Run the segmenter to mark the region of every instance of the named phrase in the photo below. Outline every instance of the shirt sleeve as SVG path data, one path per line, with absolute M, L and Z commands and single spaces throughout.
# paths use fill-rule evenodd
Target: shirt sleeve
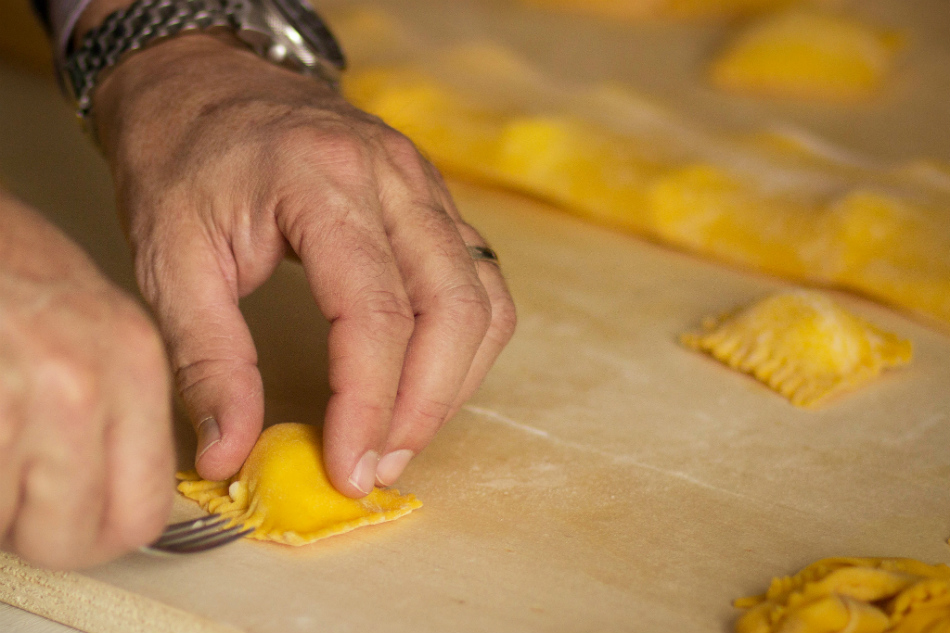
M 46 27 L 51 36 L 54 47 L 55 60 L 58 66 L 62 65 L 67 51 L 68 45 L 77 21 L 84 10 L 90 4 L 91 0 L 32 0 L 33 8 Z

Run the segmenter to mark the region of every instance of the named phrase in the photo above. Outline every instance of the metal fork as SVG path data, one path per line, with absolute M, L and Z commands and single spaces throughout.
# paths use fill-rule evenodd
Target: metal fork
M 254 528 L 246 528 L 242 523 L 229 527 L 223 527 L 231 520 L 220 517 L 205 517 L 196 520 L 192 520 L 168 525 L 158 539 L 149 545 L 139 549 L 143 552 L 149 554 L 167 555 L 190 554 L 205 551 L 231 543 L 254 531 Z

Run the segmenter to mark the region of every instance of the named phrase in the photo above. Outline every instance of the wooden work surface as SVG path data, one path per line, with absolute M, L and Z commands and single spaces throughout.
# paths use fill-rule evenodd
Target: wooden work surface
M 772 575 L 790 573 L 818 558 L 835 555 L 909 556 L 932 562 L 950 562 L 950 336 L 877 305 L 842 294 L 840 301 L 874 321 L 914 341 L 914 364 L 815 412 L 800 411 L 756 382 L 676 344 L 677 335 L 703 318 L 786 285 L 774 279 L 738 272 L 577 221 L 538 202 L 454 182 L 459 209 L 496 247 L 520 311 L 520 330 L 475 398 L 413 463 L 398 486 L 423 500 L 424 508 L 395 523 L 367 528 L 299 549 L 247 542 L 192 558 L 158 559 L 135 555 L 79 575 L 44 574 L 0 558 L 0 599 L 95 633 L 145 631 L 345 632 L 606 631 L 725 633 L 737 615 L 730 600 L 763 590 Z M 50 83 L 0 68 L 0 179 L 79 238 L 114 279 L 132 288 L 129 260 L 115 221 L 108 172 L 79 135 Z M 319 422 L 327 396 L 325 326 L 312 304 L 300 267 L 289 263 L 243 304 L 261 354 L 269 421 Z M 179 499 L 176 516 L 196 515 L 193 504 Z M 182 460 L 187 464 L 193 439 L 182 433 Z

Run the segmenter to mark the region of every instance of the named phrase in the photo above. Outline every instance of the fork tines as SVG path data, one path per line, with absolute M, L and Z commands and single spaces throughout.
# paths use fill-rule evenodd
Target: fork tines
M 151 551 L 170 554 L 188 554 L 200 552 L 222 546 L 237 540 L 254 531 L 254 528 L 247 528 L 241 524 L 223 528 L 230 520 L 222 517 L 214 517 L 182 522 L 167 526 L 160 538 L 145 548 Z

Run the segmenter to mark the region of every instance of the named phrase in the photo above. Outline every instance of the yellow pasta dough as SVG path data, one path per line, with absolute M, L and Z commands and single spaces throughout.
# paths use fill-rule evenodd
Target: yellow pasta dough
M 362 526 L 394 520 L 423 505 L 412 495 L 402 495 L 396 490 L 376 489 L 363 499 L 350 499 L 333 488 L 324 470 L 319 428 L 294 422 L 271 426 L 263 432 L 238 475 L 228 481 L 218 482 L 202 480 L 196 473 L 179 473 L 179 491 L 209 511 L 256 529 L 248 538 L 271 541 L 292 545 L 305 545 L 326 537 L 346 532 Z
M 735 633 L 946 633 L 950 628 L 950 567 L 942 564 L 931 565 L 911 559 L 889 558 L 830 558 L 817 561 L 793 576 L 774 578 L 766 594 L 736 600 L 734 606 L 748 610 L 736 623 Z
M 792 291 L 771 296 L 733 314 L 705 320 L 701 331 L 682 335 L 681 342 L 688 347 L 706 352 L 729 366 L 750 374 L 785 396 L 796 406 L 811 407 L 830 395 L 865 382 L 877 375 L 884 369 L 909 363 L 912 352 L 910 342 L 874 326 L 842 309 L 821 293 L 813 291 Z
M 516 189 L 558 204 L 579 215 L 735 264 L 795 279 L 851 289 L 950 323 L 950 215 L 944 212 L 950 202 L 947 186 L 905 171 L 864 172 L 798 147 L 795 152 L 764 142 L 747 142 L 697 132 L 615 85 L 565 89 L 550 86 L 507 53 L 481 46 L 482 70 L 474 71 L 471 63 L 459 63 L 467 46 L 451 47 L 436 56 L 445 67 L 428 72 L 413 64 L 356 68 L 346 77 L 345 90 L 352 101 L 409 135 L 439 167 L 451 173 Z M 486 73 L 502 90 L 501 103 L 475 95 L 461 84 L 487 86 Z M 626 125 L 623 133 L 604 122 Z M 530 103 L 546 103 L 539 113 Z M 562 98 L 563 109 L 550 105 Z
M 794 0 L 562 0 L 522 0 L 526 3 L 544 8 L 619 19 L 664 18 L 700 18 L 727 17 L 762 11 L 791 4 Z
M 713 84 L 721 89 L 757 95 L 841 101 L 868 96 L 877 90 L 893 64 L 895 54 L 900 46 L 900 36 L 875 28 L 848 17 L 805 10 L 794 10 L 763 18 L 743 31 L 713 63 L 710 69 L 710 78 Z

